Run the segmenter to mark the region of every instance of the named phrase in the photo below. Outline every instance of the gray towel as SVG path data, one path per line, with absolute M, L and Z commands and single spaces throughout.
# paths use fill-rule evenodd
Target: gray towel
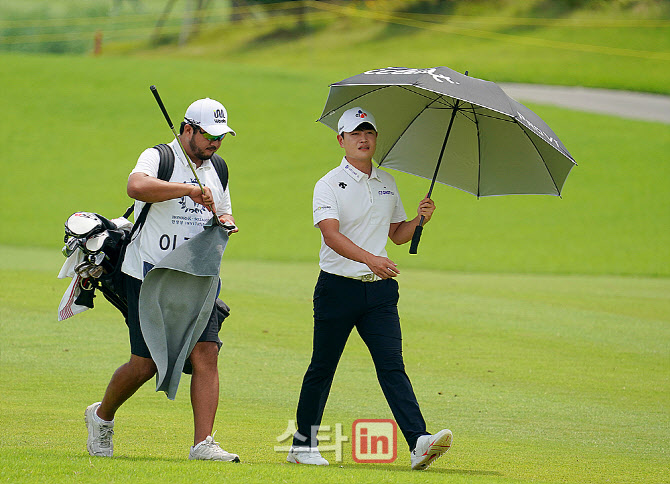
M 209 221 L 204 231 L 186 242 L 170 253 L 147 274 L 141 287 L 139 305 L 140 322 L 143 335 L 157 368 L 157 382 L 156 391 L 164 391 L 169 399 L 174 400 L 184 364 L 207 324 L 217 293 L 221 260 L 228 241 L 228 236 L 224 228 Z

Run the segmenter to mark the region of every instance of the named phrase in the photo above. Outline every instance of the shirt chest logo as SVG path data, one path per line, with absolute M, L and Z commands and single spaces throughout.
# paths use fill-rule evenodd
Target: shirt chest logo
M 340 188 L 345 189 L 346 189 L 347 185 L 345 182 L 339 182 L 338 185 Z

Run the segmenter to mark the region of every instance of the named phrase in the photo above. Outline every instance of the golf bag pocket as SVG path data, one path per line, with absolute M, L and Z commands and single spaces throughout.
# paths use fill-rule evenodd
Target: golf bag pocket
M 230 314 L 230 307 L 223 301 L 218 298 L 215 301 L 215 306 L 219 327 L 220 328 L 223 322 Z

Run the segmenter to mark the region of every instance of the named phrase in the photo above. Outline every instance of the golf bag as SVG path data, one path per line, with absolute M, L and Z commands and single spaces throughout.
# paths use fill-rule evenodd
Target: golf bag
M 65 245 L 62 250 L 65 257 L 77 257 L 77 263 L 74 268 L 74 272 L 81 277 L 79 293 L 73 304 L 92 308 L 96 290 L 102 291 L 103 296 L 127 318 L 128 310 L 125 282 L 126 276 L 121 270 L 126 249 L 130 241 L 134 239 L 144 223 L 152 204 L 147 202 L 140 213 L 136 215 L 134 224 L 129 223 L 128 218 L 134 210 L 134 202 L 121 218 L 110 220 L 96 213 L 88 212 L 78 212 L 70 216 L 65 223 Z M 165 144 L 160 144 L 153 147 L 161 154 L 157 178 L 167 181 L 171 178 L 174 167 L 175 157 L 171 147 Z M 225 161 L 215 153 L 211 159 L 225 191 L 228 181 L 228 170 Z M 221 321 L 229 315 L 230 308 L 221 300 L 217 298 L 216 305 Z

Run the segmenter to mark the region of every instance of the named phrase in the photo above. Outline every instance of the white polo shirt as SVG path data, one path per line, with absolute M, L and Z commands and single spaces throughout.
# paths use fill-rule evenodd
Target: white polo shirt
M 201 232 L 205 223 L 211 219 L 212 215 L 204 206 L 195 203 L 188 195 L 184 197 L 153 203 L 144 224 L 139 233 L 128 246 L 122 268 L 123 272 L 142 281 L 147 271 L 185 241 Z M 224 191 L 217 173 L 210 160 L 205 160 L 195 171 L 202 185 L 211 189 L 218 215 L 232 214 L 230 198 L 228 188 Z M 174 170 L 169 181 L 190 184 L 197 186 L 197 182 L 185 161 L 184 156 L 176 140 L 169 144 L 175 154 Z M 159 151 L 150 147 L 141 154 L 131 174 L 143 173 L 157 178 L 160 158 Z M 146 202 L 136 201 L 134 208 L 135 217 L 138 217 Z
M 378 169 L 373 165 L 370 177 L 352 166 L 345 157 L 339 166 L 328 173 L 316 183 L 313 198 L 313 221 L 315 226 L 324 219 L 335 219 L 339 221 L 339 231 L 355 244 L 374 255 L 387 257 L 385 248 L 389 232 L 390 224 L 405 221 L 406 216 L 393 175 Z M 320 254 L 320 268 L 326 272 L 346 277 L 358 277 L 372 273 L 367 265 L 343 257 L 326 245 L 322 235 Z

